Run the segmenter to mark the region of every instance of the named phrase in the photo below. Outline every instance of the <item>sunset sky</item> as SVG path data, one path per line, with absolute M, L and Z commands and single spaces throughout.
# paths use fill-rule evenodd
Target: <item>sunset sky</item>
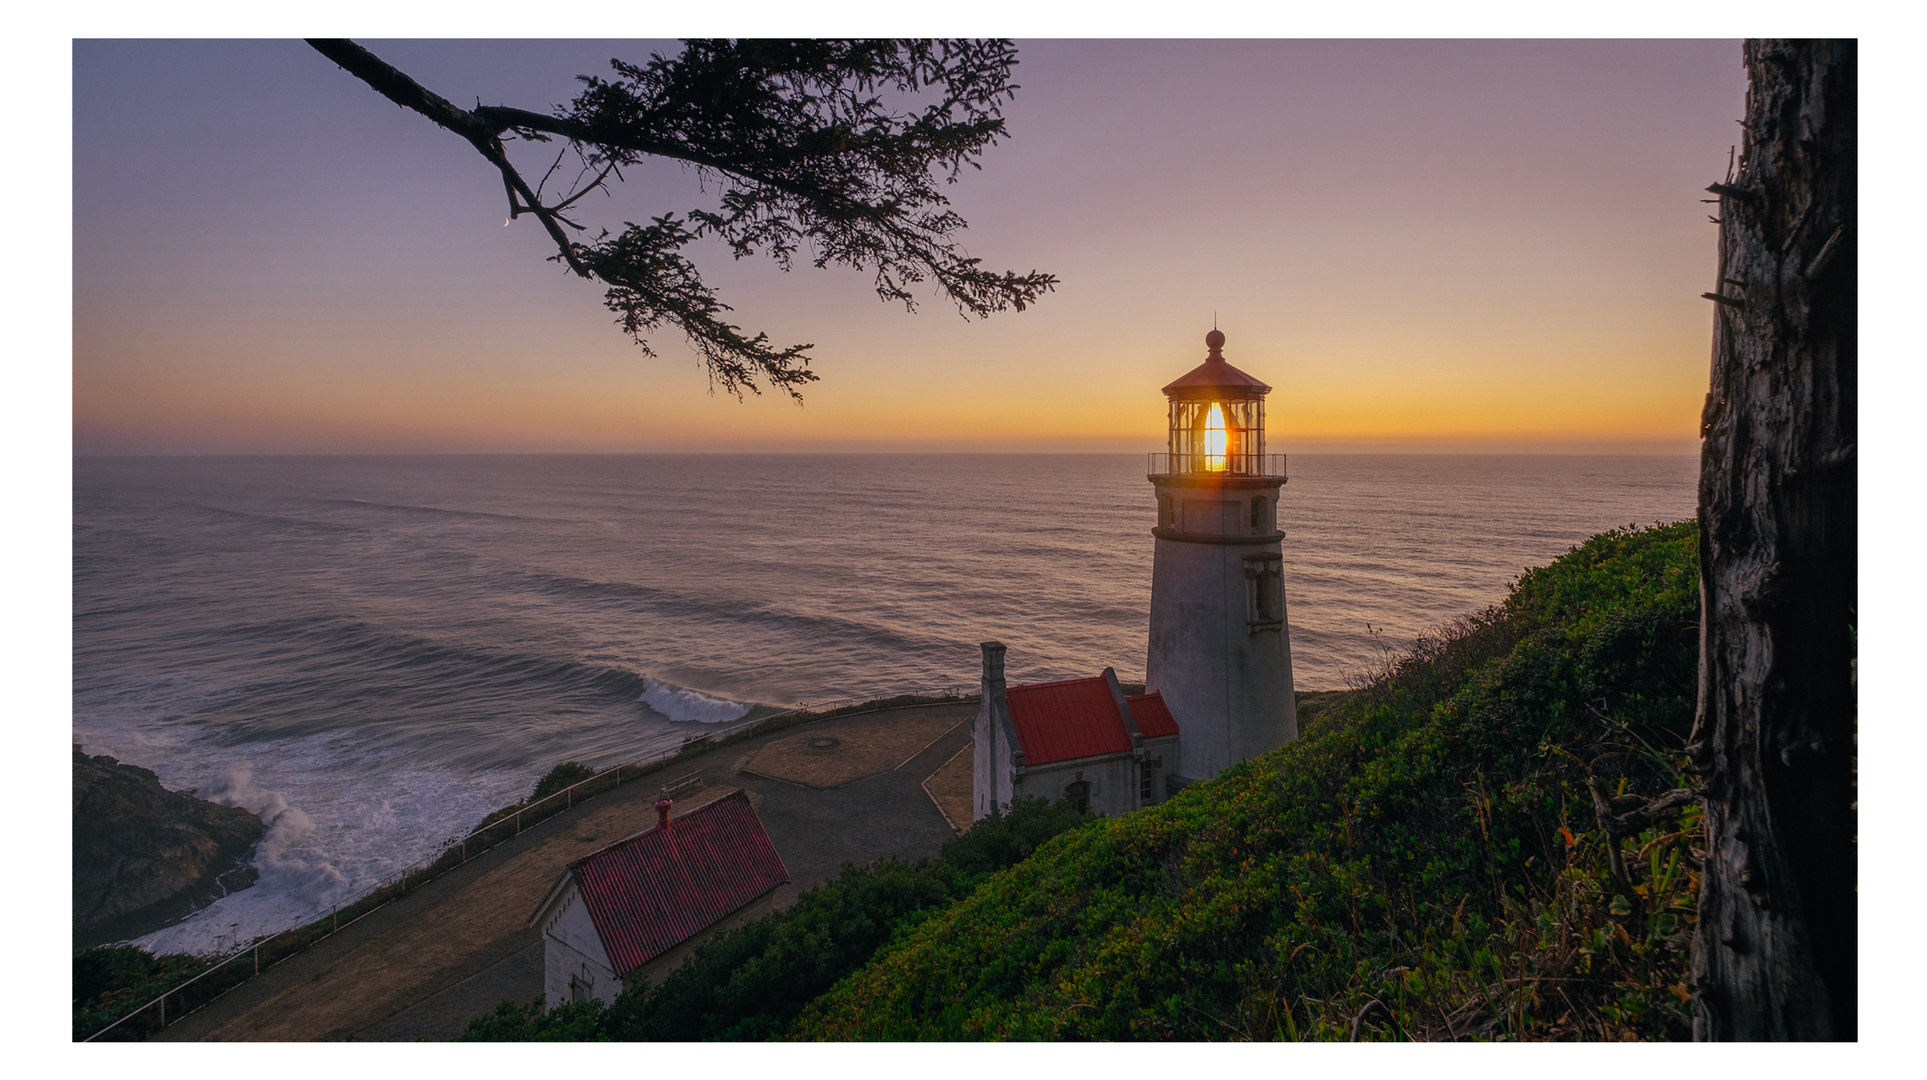
M 73 427 L 76 453 L 493 451 L 1158 449 L 1164 384 L 1200 361 L 1215 312 L 1231 362 L 1269 382 L 1271 448 L 1693 448 L 1707 377 L 1716 232 L 1702 188 L 1724 175 L 1746 91 L 1738 41 L 1019 41 L 1021 91 L 1006 110 L 1011 135 L 952 190 L 970 252 L 996 268 L 1052 271 L 1063 284 L 1032 310 L 969 321 L 932 294 L 914 316 L 877 300 L 863 273 L 694 256 L 744 329 L 817 346 L 806 402 L 711 395 L 696 355 L 672 332 L 648 359 L 613 324 L 596 285 L 563 275 L 532 218 L 508 226 L 500 181 L 466 143 L 386 101 L 298 41 L 77 41 L 73 47 Z M 672 41 L 398 41 L 362 43 L 448 99 L 544 109 L 573 95 L 574 76 L 675 46 Z M 691 174 L 667 164 L 638 170 L 588 217 L 606 226 L 708 204 Z

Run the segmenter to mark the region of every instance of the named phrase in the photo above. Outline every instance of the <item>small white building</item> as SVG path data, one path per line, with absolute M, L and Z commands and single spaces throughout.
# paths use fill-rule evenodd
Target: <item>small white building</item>
M 744 792 L 737 791 L 671 821 L 669 800 L 657 803 L 658 825 L 612 844 L 572 863 L 529 921 L 542 932 L 545 949 L 545 1000 L 548 1007 L 596 999 L 611 1004 L 627 982 L 656 981 L 715 927 L 742 921 L 770 905 L 774 891 L 788 879 L 787 871 Z
M 1025 796 L 1055 801 L 1066 797 L 1100 815 L 1113 817 L 1162 800 L 1167 772 L 1176 764 L 1179 730 L 1160 694 L 1125 695 L 1110 667 L 1097 677 L 1014 687 L 1004 685 L 1005 645 L 995 641 L 983 643 L 982 698 L 974 726 L 974 821 Z

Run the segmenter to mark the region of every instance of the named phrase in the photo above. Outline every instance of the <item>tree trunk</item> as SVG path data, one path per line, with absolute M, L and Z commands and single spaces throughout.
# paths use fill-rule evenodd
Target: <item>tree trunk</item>
M 1711 386 L 1703 415 L 1700 508 L 1702 607 L 1699 703 L 1691 752 L 1705 784 L 1705 862 L 1694 956 L 1696 1040 L 1849 1040 L 1857 1038 L 1857 858 L 1855 645 L 1857 562 L 1857 282 L 1856 207 L 1857 53 L 1855 41 L 1747 41 L 1749 92 L 1738 174 L 1708 189 L 1720 195 L 1720 281 L 1713 294 L 1715 326 Z

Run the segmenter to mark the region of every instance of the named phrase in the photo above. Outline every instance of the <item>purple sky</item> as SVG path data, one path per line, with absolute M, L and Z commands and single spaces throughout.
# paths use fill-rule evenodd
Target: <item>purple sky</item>
M 1737 41 L 1057 41 L 1022 41 L 1010 136 L 953 190 L 969 250 L 997 268 L 1050 270 L 1064 283 L 1032 311 L 967 322 L 933 295 L 914 316 L 876 300 L 864 275 L 696 256 L 746 329 L 815 344 L 817 383 L 800 409 L 781 398 L 711 397 L 695 356 L 671 333 L 647 359 L 612 324 L 595 285 L 564 276 L 532 219 L 508 226 L 499 180 L 462 140 L 387 102 L 298 41 L 79 41 L 74 44 L 74 445 L 77 452 L 1156 448 L 1164 383 L 1199 361 L 1214 312 L 1228 337 L 1227 358 L 1274 385 L 1269 425 L 1275 446 L 1635 444 L 1690 449 L 1706 375 L 1715 233 L 1701 189 L 1723 175 L 1744 102 Z M 450 100 L 545 108 L 573 95 L 574 76 L 673 42 L 368 41 L 362 43 Z M 589 216 L 601 225 L 705 204 L 690 174 L 666 163 L 638 170 Z

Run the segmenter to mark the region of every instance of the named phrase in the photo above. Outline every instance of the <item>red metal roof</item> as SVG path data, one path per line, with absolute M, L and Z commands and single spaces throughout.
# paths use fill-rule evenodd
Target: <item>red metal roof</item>
M 1178 726 L 1161 695 L 1161 691 L 1127 697 L 1127 703 L 1141 735 L 1147 739 L 1178 734 Z
M 1105 678 L 1099 677 L 1008 688 L 1007 696 L 1011 717 L 1027 766 L 1129 750 L 1133 747 Z
M 667 831 L 655 827 L 606 847 L 574 863 L 570 869 L 613 968 L 620 976 L 650 961 L 789 879 L 787 871 L 744 793 L 739 791 L 671 820 Z
M 1221 351 L 1225 338 L 1221 331 L 1214 329 L 1205 338 L 1209 352 L 1205 362 L 1163 388 L 1162 392 L 1167 395 L 1188 398 L 1220 396 L 1208 393 L 1215 388 L 1228 391 L 1225 397 L 1244 398 L 1262 395 L 1272 389 L 1268 385 L 1234 367 L 1224 360 Z
M 1253 390 L 1269 392 L 1270 386 L 1231 365 L 1215 354 L 1200 365 L 1163 388 L 1162 392 L 1168 395 L 1184 391 L 1199 392 L 1211 388 L 1222 388 L 1232 391 L 1234 396 L 1249 396 Z

